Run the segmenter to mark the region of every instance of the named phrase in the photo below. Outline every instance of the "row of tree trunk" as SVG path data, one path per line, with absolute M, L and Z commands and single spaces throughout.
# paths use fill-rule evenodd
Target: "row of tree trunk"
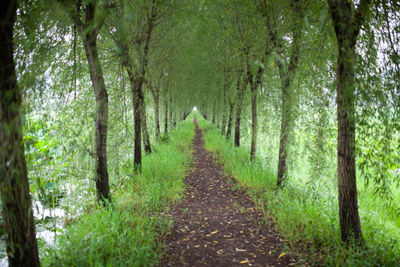
M 341 235 L 341 239 L 345 242 L 354 239 L 363 242 L 358 209 L 355 158 L 355 103 L 354 61 L 356 40 L 361 27 L 369 13 L 371 0 L 361 0 L 355 11 L 351 1 L 343 0 L 328 0 L 329 8 L 336 35 L 338 49 L 337 74 L 337 89 L 338 145 L 337 150 L 338 170 L 339 212 Z M 278 34 L 278 29 L 274 28 L 275 23 L 270 13 L 272 2 L 265 0 L 259 2 L 268 34 L 266 49 L 266 57 L 274 51 L 277 56 L 275 62 L 278 67 L 281 84 L 281 106 L 282 110 L 277 180 L 278 187 L 282 187 L 287 176 L 288 168 L 287 163 L 290 135 L 293 127 L 295 102 L 293 86 L 300 59 L 303 25 L 304 1 L 293 0 L 291 5 L 293 9 L 292 34 L 293 38 L 290 49 L 285 53 L 283 47 L 283 36 Z M 226 96 L 228 82 L 225 81 L 223 91 L 224 91 L 221 133 L 226 135 L 227 140 L 231 137 L 233 122 L 234 110 L 236 105 L 234 141 L 234 146 L 240 146 L 240 127 L 244 90 L 248 85 L 250 86 L 251 100 L 252 134 L 251 138 L 250 159 L 254 160 L 256 156 L 257 132 L 257 90 L 261 83 L 263 68 L 259 67 L 255 75 L 250 72 L 249 53 L 247 49 L 244 55 L 246 59 L 247 75 L 246 83 L 242 81 L 243 67 L 240 67 L 237 78 L 237 89 L 236 98 Z M 225 80 L 229 76 L 225 73 Z
M 13 55 L 14 51 L 13 32 L 17 9 L 17 0 L 4 0 L 0 12 L 0 106 L 1 110 L 0 123 L 0 191 L 5 230 L 7 234 L 7 253 L 10 266 L 40 266 L 29 185 L 22 136 L 22 103 L 21 94 L 17 84 L 17 80 Z M 94 148 L 96 189 L 98 202 L 104 206 L 111 200 L 107 162 L 108 106 L 108 95 L 97 47 L 97 38 L 106 16 L 96 16 L 97 2 L 93 1 L 63 2 L 79 34 L 82 41 L 87 61 L 95 99 L 95 139 Z M 147 56 L 151 35 L 154 25 L 155 14 L 151 13 L 148 18 L 143 45 L 143 53 L 139 61 L 142 67 L 133 69 L 133 61 L 128 52 L 123 54 L 123 64 L 126 69 L 130 81 L 133 100 L 135 137 L 134 160 L 135 169 L 140 171 L 142 158 L 141 149 L 142 135 L 145 153 L 151 153 L 150 139 L 147 127 L 143 89 L 145 81 L 145 70 L 147 66 Z M 159 111 L 159 89 L 155 90 L 148 85 L 154 99 L 156 114 L 156 138 L 160 136 Z M 172 119 L 172 98 L 166 94 L 164 105 L 165 109 L 164 129 L 166 134 L 168 131 L 168 117 Z
M 4 224 L 7 234 L 7 249 L 10 266 L 40 266 L 37 246 L 22 135 L 22 99 L 18 88 L 13 55 L 13 30 L 17 7 L 17 0 L 4 0 L 0 12 L 0 84 L 0 101 L 1 105 L 0 128 L 0 190 L 3 207 Z M 337 151 L 338 169 L 339 213 L 341 233 L 341 239 L 346 242 L 353 238 L 362 242 L 362 235 L 358 211 L 355 160 L 355 92 L 354 69 L 355 47 L 361 27 L 369 13 L 371 0 L 360 0 L 355 10 L 350 0 L 328 0 L 329 8 L 336 36 L 338 49 L 337 70 L 337 89 L 338 147 Z M 95 138 L 96 184 L 98 201 L 104 205 L 111 200 L 108 178 L 107 161 L 108 97 L 96 43 L 98 34 L 104 22 L 104 16 L 96 18 L 96 2 L 89 1 L 83 2 L 78 1 L 68 9 L 82 40 L 88 64 L 96 102 L 95 113 Z M 288 142 L 293 119 L 291 91 L 299 60 L 300 48 L 299 42 L 302 32 L 302 0 L 293 0 L 293 8 L 298 17 L 293 24 L 293 40 L 290 54 L 282 57 L 289 61 L 276 61 L 281 81 L 282 103 L 282 113 L 277 184 L 281 186 L 287 174 L 287 166 Z M 134 162 L 136 170 L 141 171 L 141 156 L 142 135 L 146 152 L 151 152 L 151 148 L 146 125 L 144 96 L 143 91 L 149 44 L 154 25 L 154 14 L 150 13 L 143 43 L 138 43 L 143 55 L 139 60 L 139 68 L 133 68 L 133 61 L 128 52 L 124 55 L 124 65 L 127 71 L 133 96 L 135 139 L 135 149 Z M 236 103 L 236 118 L 234 142 L 236 146 L 240 146 L 240 125 L 243 100 L 245 89 L 250 85 L 252 108 L 252 139 L 251 158 L 255 159 L 256 151 L 257 125 L 257 91 L 263 71 L 259 69 L 255 78 L 249 73 L 249 65 L 247 61 L 247 73 L 244 66 L 239 68 L 237 80 L 237 96 L 235 101 L 226 97 L 227 88 L 224 84 L 224 99 L 229 107 L 226 135 L 230 139 L 232 129 L 234 109 Z M 269 14 L 264 12 L 265 23 L 269 36 L 269 42 L 276 54 L 283 54 L 282 42 L 272 27 Z M 169 100 L 164 99 L 165 115 L 164 121 L 165 131 L 168 132 L 168 116 L 171 125 L 176 125 L 176 115 L 172 114 L 171 90 Z M 159 96 L 153 97 L 158 108 Z M 265 0 L 261 2 L 266 6 L 271 3 Z M 155 132 L 159 136 L 160 130 L 158 125 Z

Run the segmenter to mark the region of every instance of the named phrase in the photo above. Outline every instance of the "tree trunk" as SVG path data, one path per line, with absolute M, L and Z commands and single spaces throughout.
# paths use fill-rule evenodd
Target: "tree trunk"
M 40 266 L 30 192 L 24 150 L 22 131 L 22 99 L 18 88 L 13 55 L 13 28 L 15 20 L 17 5 L 17 1 L 10 0 L 8 1 L 3 1 L 0 11 L 0 64 L 1 68 L 0 77 L 0 110 L 1 114 L 0 121 L 0 192 L 2 204 L 2 210 L 4 222 L 4 227 L 7 234 L 7 249 L 8 261 L 10 266 Z
M 147 154 L 150 154 L 151 152 L 151 147 L 148 130 L 147 126 L 146 107 L 144 99 L 143 100 L 141 104 L 141 111 L 142 125 L 142 129 L 143 143 L 144 149 Z
M 212 122 L 215 126 L 216 120 L 216 102 L 214 99 L 213 108 L 212 118 Z
M 242 81 L 242 76 L 243 70 L 242 68 L 239 72 L 237 84 L 237 96 L 236 115 L 235 129 L 234 136 L 234 145 L 238 147 L 240 146 L 240 130 L 241 116 L 242 108 L 244 93 L 244 89 L 245 85 Z
M 294 93 L 291 91 L 293 82 L 298 68 L 298 64 L 300 56 L 301 41 L 303 25 L 303 8 L 304 3 L 301 1 L 293 1 L 294 12 L 296 16 L 292 22 L 293 32 L 293 40 L 292 42 L 289 60 L 286 67 L 281 60 L 275 59 L 278 66 L 281 83 L 281 92 L 282 114 L 281 123 L 280 140 L 279 155 L 278 168 L 277 185 L 281 187 L 287 176 L 287 159 L 289 151 L 289 140 L 292 129 L 292 126 L 294 113 L 292 109 L 294 105 Z M 284 58 L 284 54 L 282 50 L 282 41 L 275 44 L 282 58 Z M 276 38 L 275 36 L 271 38 Z
M 96 104 L 95 113 L 95 147 L 94 145 L 96 162 L 96 187 L 98 200 L 105 205 L 104 200 L 111 201 L 107 163 L 107 143 L 108 121 L 108 96 L 102 70 L 100 61 L 98 55 L 96 39 L 97 39 L 97 33 L 94 26 L 95 7 L 93 4 L 89 4 L 85 9 L 86 13 L 86 23 L 79 28 L 81 33 L 86 56 L 88 63 L 91 81 L 93 86 Z
M 233 121 L 234 105 L 234 101 L 232 98 L 230 101 L 229 112 L 227 128 L 226 135 L 226 139 L 230 139 L 231 135 Z
M 251 89 L 251 102 L 252 122 L 252 130 L 251 143 L 250 158 L 252 161 L 254 160 L 256 156 L 257 142 L 257 97 L 257 88 L 253 87 Z
M 131 87 L 133 101 L 134 115 L 134 167 L 135 171 L 141 171 L 142 161 L 141 146 L 142 140 L 141 130 L 142 132 L 141 104 L 144 100 L 143 91 L 142 93 L 143 76 L 139 75 L 137 76 L 133 74 L 132 70 L 131 63 L 126 62 L 125 64 L 128 75 Z
M 155 131 L 156 130 L 155 134 L 157 139 L 160 137 L 160 127 L 159 110 L 159 95 L 156 95 L 158 96 L 154 99 L 155 111 L 155 123 L 156 127 Z
M 221 130 L 221 135 L 223 135 L 225 134 L 226 126 L 226 109 L 227 99 L 226 92 L 228 88 L 229 84 L 228 83 L 228 71 L 225 71 L 225 76 L 223 92 L 222 113 Z
M 168 92 L 166 92 L 164 100 L 164 111 L 165 109 L 164 116 L 164 133 L 167 134 L 168 134 Z
M 145 113 L 143 88 L 143 84 L 145 81 L 145 77 L 147 65 L 147 58 L 151 36 L 154 25 L 155 13 L 156 9 L 152 9 L 146 21 L 146 27 L 142 37 L 144 42 L 139 41 L 135 43 L 140 56 L 138 61 L 138 66 L 134 66 L 133 60 L 129 52 L 127 39 L 124 39 L 124 42 L 120 44 L 123 54 L 123 63 L 126 68 L 130 82 L 133 100 L 134 116 L 134 170 L 137 172 L 141 172 L 142 168 L 142 156 L 141 152 L 142 132 L 143 123 L 146 127 L 144 131 L 146 135 L 147 125 L 145 119 Z M 147 136 L 144 136 L 145 147 L 148 145 L 147 149 L 151 148 L 147 132 Z M 121 32 L 121 34 L 126 34 L 125 32 Z M 141 49 L 143 44 L 143 50 Z M 136 72 L 133 72 L 134 68 Z
M 250 156 L 250 160 L 254 160 L 256 156 L 257 150 L 257 88 L 253 87 L 251 89 L 251 139 Z
M 336 98 L 337 104 L 338 130 L 338 138 L 337 157 L 338 167 L 337 171 L 338 179 L 338 186 L 339 214 L 341 234 L 342 241 L 347 242 L 353 238 L 362 243 L 363 241 L 358 208 L 356 178 L 355 153 L 355 92 L 354 67 L 355 47 L 360 28 L 368 13 L 371 0 L 361 0 L 356 11 L 352 12 L 352 3 L 345 0 L 329 0 L 328 2 L 337 40 L 338 49 Z
M 281 187 L 283 183 L 286 178 L 287 174 L 287 160 L 289 145 L 289 137 L 291 128 L 291 121 L 292 111 L 291 106 L 292 104 L 290 98 L 290 93 L 288 92 L 290 84 L 288 76 L 286 72 L 281 71 L 281 80 L 282 84 L 281 93 L 281 100 L 282 106 L 281 121 L 280 138 L 279 155 L 278 168 L 277 185 Z
M 148 87 L 150 91 L 153 98 L 155 111 L 155 131 L 156 139 L 158 139 L 160 135 L 160 130 L 159 111 L 159 101 L 160 91 L 158 87 L 157 86 L 156 90 L 150 82 L 148 82 Z
M 173 126 L 173 119 L 172 104 L 172 92 L 170 89 L 169 102 L 169 124 L 172 129 Z
M 338 145 L 337 152 L 338 168 L 337 172 L 338 176 L 339 204 L 339 210 L 341 230 L 341 239 L 346 242 L 350 235 L 354 234 L 357 239 L 362 237 L 361 232 L 360 221 L 358 212 L 356 178 L 355 155 L 355 111 L 354 106 L 355 102 L 354 87 L 354 72 L 353 68 L 354 60 L 354 47 L 349 47 L 339 46 L 339 53 L 337 67 L 337 105 L 338 127 Z
M 256 74 L 255 81 L 251 72 L 249 58 L 249 56 L 247 56 L 247 73 L 248 83 L 250 84 L 251 96 L 251 103 L 252 125 L 252 132 L 251 141 L 250 158 L 252 162 L 255 158 L 256 157 L 257 141 L 257 134 L 258 128 L 257 123 L 257 91 L 258 87 L 261 82 L 261 78 L 263 71 L 263 69 L 260 65 Z

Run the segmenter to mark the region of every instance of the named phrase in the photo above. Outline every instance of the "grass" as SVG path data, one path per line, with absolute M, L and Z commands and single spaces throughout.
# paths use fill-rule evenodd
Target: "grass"
M 162 256 L 163 246 L 161 237 L 167 232 L 171 224 L 165 214 L 170 204 L 180 199 L 184 190 L 183 180 L 191 159 L 191 143 L 194 133 L 194 127 L 191 116 L 185 121 L 178 124 L 177 128 L 171 131 L 168 138 L 164 138 L 159 143 L 155 145 L 151 154 L 143 157 L 143 172 L 134 176 L 132 160 L 125 162 L 121 168 L 121 180 L 118 187 L 112 189 L 113 205 L 107 208 L 97 208 L 85 214 L 71 224 L 63 234 L 59 235 L 54 246 L 42 245 L 41 253 L 42 266 L 156 266 Z
M 400 229 L 398 216 L 392 216 L 390 210 L 385 208 L 385 201 L 376 197 L 371 190 L 364 186 L 359 186 L 359 198 L 360 214 L 365 244 L 364 248 L 354 247 L 346 247 L 340 240 L 340 234 L 338 216 L 337 190 L 331 181 L 321 181 L 315 184 L 309 185 L 295 177 L 290 177 L 286 186 L 282 190 L 276 187 L 276 175 L 268 170 L 260 160 L 250 162 L 248 149 L 234 147 L 231 141 L 227 141 L 214 126 L 211 122 L 198 118 L 199 125 L 203 130 L 206 148 L 216 154 L 223 164 L 225 170 L 233 175 L 241 186 L 247 190 L 252 198 L 265 211 L 265 216 L 271 218 L 280 232 L 286 237 L 293 248 L 301 252 L 306 261 L 314 265 L 323 266 L 400 266 Z

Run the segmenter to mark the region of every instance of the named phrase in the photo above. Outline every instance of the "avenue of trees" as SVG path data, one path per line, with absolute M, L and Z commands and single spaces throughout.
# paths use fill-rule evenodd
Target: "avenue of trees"
M 120 183 L 122 168 L 132 170 L 131 180 L 142 171 L 142 153 L 152 153 L 152 143 L 168 141 L 168 132 L 196 107 L 205 119 L 212 121 L 222 134 L 235 145 L 248 148 L 250 162 L 261 160 L 276 173 L 276 185 L 278 191 L 297 179 L 317 183 L 333 184 L 337 193 L 341 241 L 364 244 L 359 211 L 357 184 L 362 183 L 372 188 L 374 196 L 389 200 L 387 208 L 393 211 L 393 220 L 398 226 L 400 166 L 400 68 L 399 56 L 400 28 L 400 4 L 394 0 L 281 0 L 204 0 L 200 1 L 166 0 L 69 0 L 46 1 L 2 0 L 0 16 L 0 189 L 4 227 L 7 237 L 7 253 L 10 266 L 40 266 L 31 198 L 49 197 L 50 183 L 52 195 L 68 183 L 82 184 L 69 190 L 71 200 L 78 195 L 89 198 L 95 194 L 98 206 L 112 205 L 114 187 Z M 79 206 L 79 200 L 75 200 L 70 206 Z

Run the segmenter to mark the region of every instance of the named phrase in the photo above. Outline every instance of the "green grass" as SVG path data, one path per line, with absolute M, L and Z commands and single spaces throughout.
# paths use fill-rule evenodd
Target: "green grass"
M 216 154 L 224 165 L 224 169 L 235 177 L 241 187 L 245 188 L 254 200 L 264 211 L 266 216 L 273 219 L 278 230 L 288 239 L 291 246 L 302 253 L 304 259 L 315 265 L 321 266 L 400 266 L 400 240 L 399 217 L 391 215 L 391 210 L 385 208 L 385 201 L 376 197 L 370 189 L 360 185 L 359 201 L 360 214 L 365 244 L 365 248 L 347 247 L 340 241 L 340 235 L 338 218 L 337 189 L 329 182 L 323 181 L 313 185 L 308 185 L 295 177 L 291 177 L 283 190 L 276 187 L 276 175 L 268 170 L 261 161 L 250 162 L 248 149 L 234 147 L 232 143 L 220 135 L 220 130 L 216 128 L 209 122 L 199 118 L 199 124 L 203 131 L 206 148 Z
M 124 163 L 121 169 L 121 180 L 118 187 L 112 189 L 113 207 L 96 209 L 82 216 L 70 225 L 66 231 L 57 238 L 57 244 L 53 246 L 45 246 L 41 248 L 41 260 L 43 266 L 152 266 L 157 265 L 162 255 L 163 245 L 161 237 L 168 231 L 170 223 L 165 213 L 169 205 L 180 199 L 185 188 L 183 180 L 191 159 L 191 143 L 194 133 L 194 127 L 191 115 L 187 120 L 178 124 L 177 128 L 171 131 L 169 137 L 154 146 L 153 153 L 143 158 L 143 172 L 137 176 L 133 174 L 133 159 Z

